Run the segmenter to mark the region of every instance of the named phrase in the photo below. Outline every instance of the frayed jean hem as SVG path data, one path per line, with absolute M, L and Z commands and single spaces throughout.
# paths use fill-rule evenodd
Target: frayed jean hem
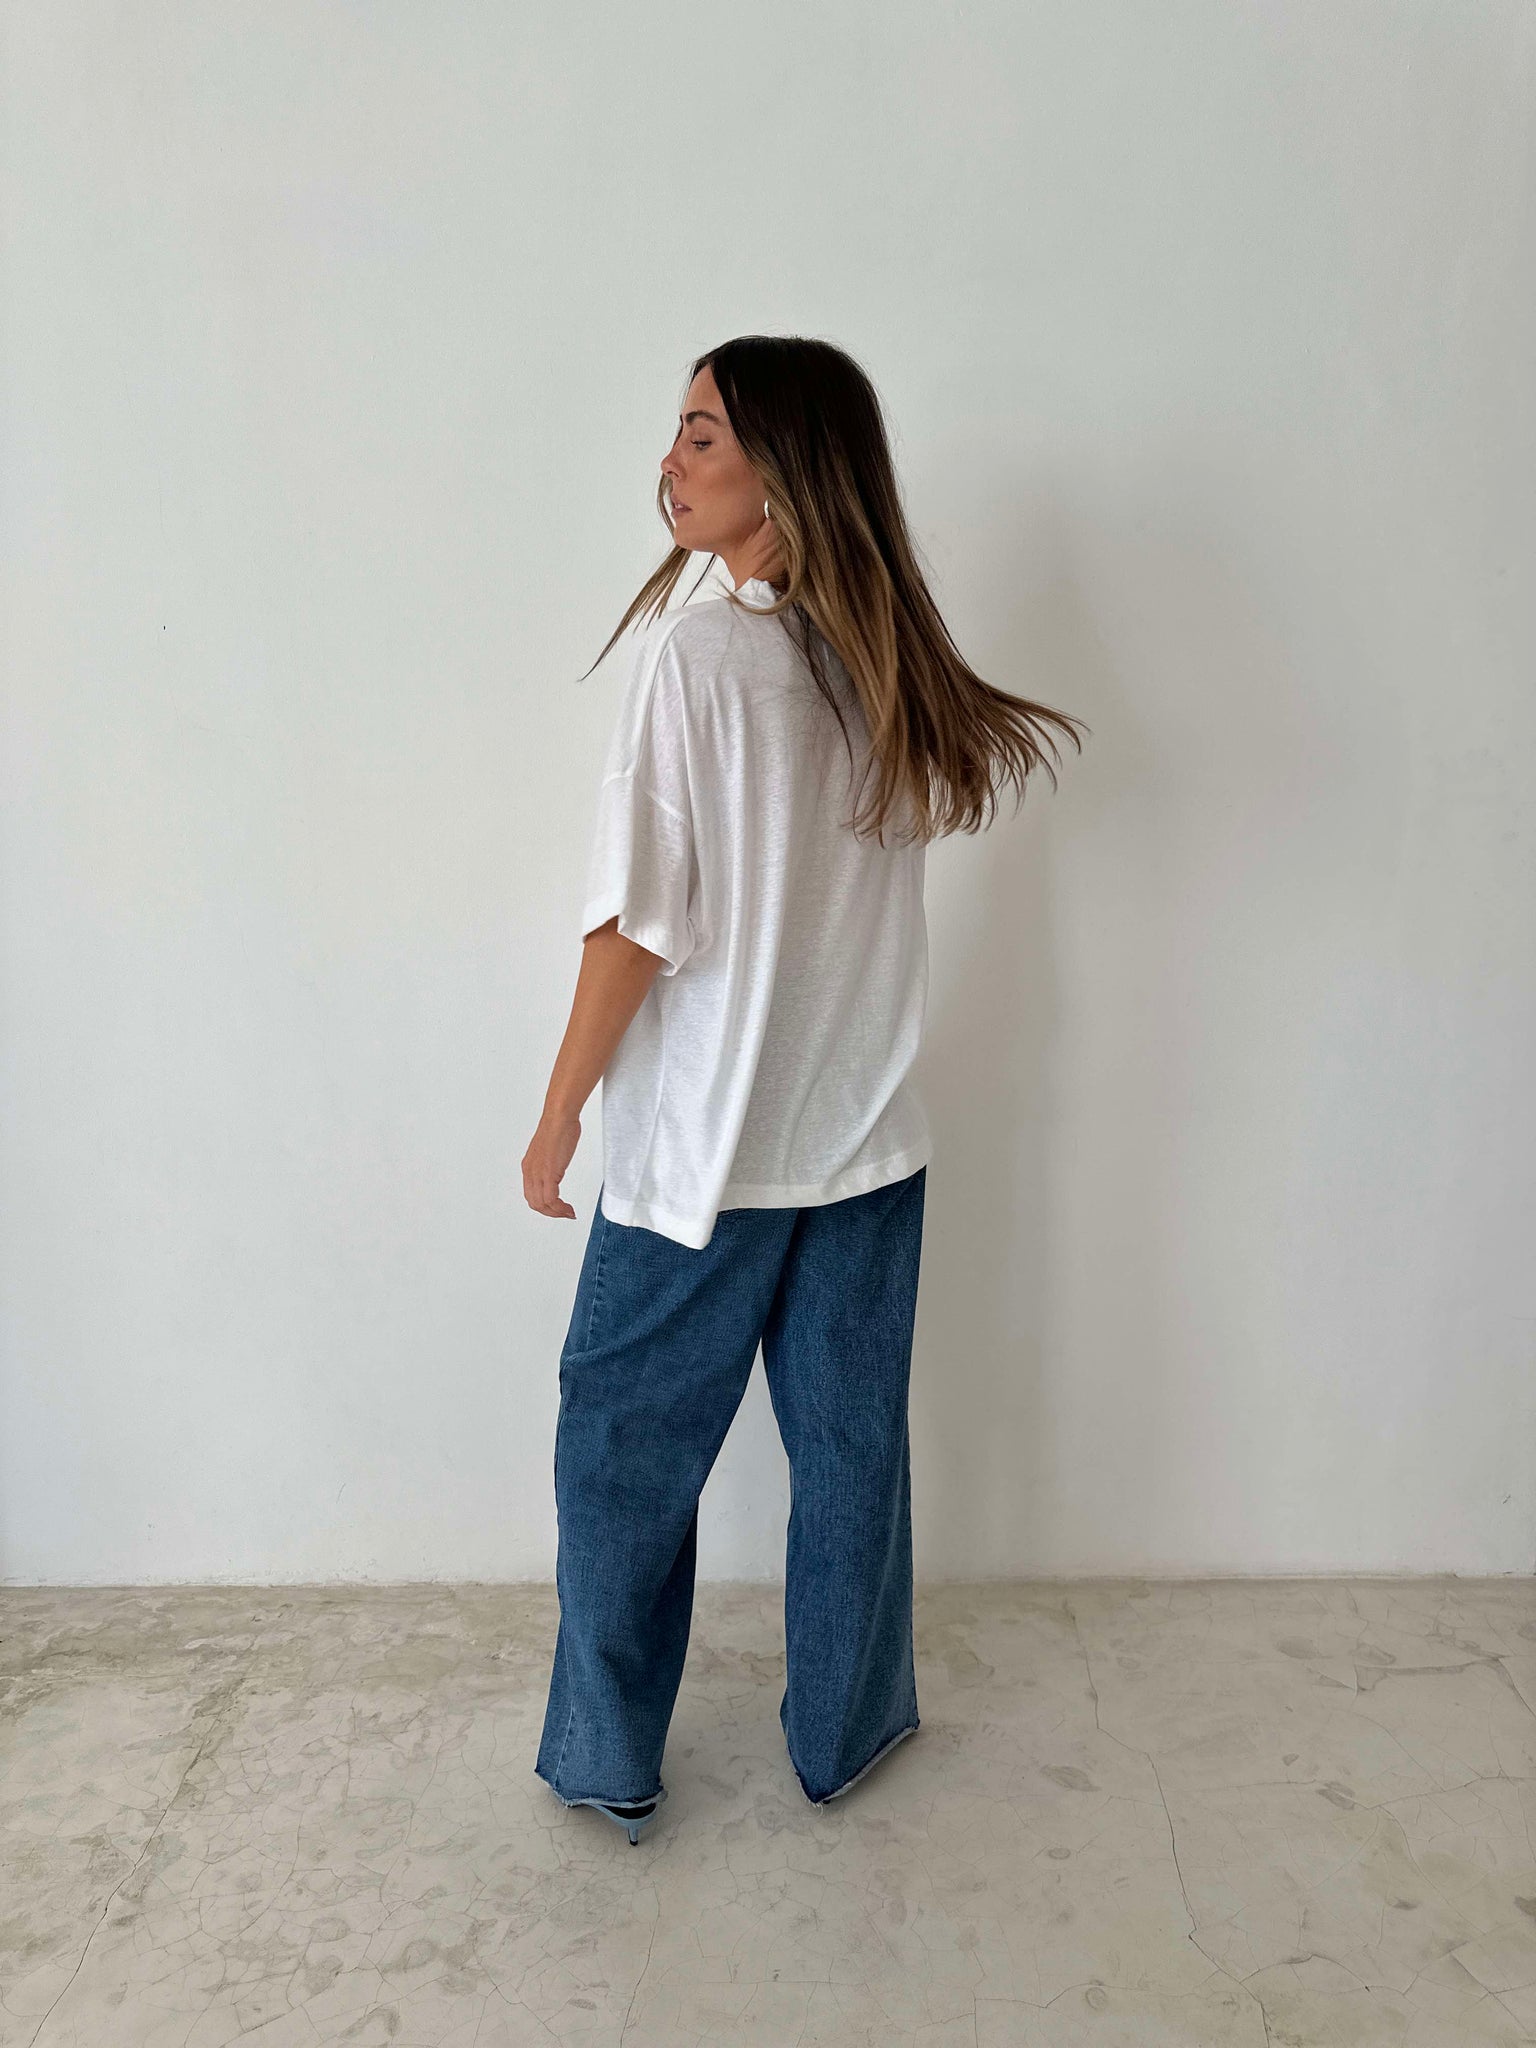
M 659 1801 L 667 1797 L 665 1788 L 660 1782 L 654 1791 L 644 1793 L 614 1797 L 599 1795 L 568 1796 L 560 1792 L 550 1779 L 535 1767 L 534 1773 L 551 1791 L 562 1804 L 571 1808 L 598 1804 L 616 1806 L 628 1806 L 645 1804 L 650 1801 Z
M 920 1727 L 920 1721 L 915 1721 L 884 1743 L 858 1771 L 837 1789 L 818 1798 L 811 1794 L 799 1769 L 795 1766 L 796 1777 L 807 1800 L 814 1807 L 821 1807 L 849 1790 L 901 1741 Z

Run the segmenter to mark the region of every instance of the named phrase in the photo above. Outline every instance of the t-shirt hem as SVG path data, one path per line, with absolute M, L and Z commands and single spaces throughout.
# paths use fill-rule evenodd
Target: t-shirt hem
M 786 1184 L 727 1182 L 721 1193 L 718 1208 L 751 1207 L 819 1206 L 865 1192 L 908 1176 L 930 1160 L 931 1142 L 925 1139 L 883 1159 L 851 1167 L 822 1183 Z
M 693 1249 L 705 1248 L 719 1213 L 728 1209 L 821 1206 L 907 1178 L 931 1160 L 931 1137 L 882 1159 L 852 1167 L 820 1183 L 788 1184 L 726 1182 L 715 1213 L 706 1219 L 680 1216 L 649 1201 L 615 1196 L 604 1186 L 600 1200 L 601 1211 L 611 1222 L 650 1228 Z
M 600 1194 L 599 1206 L 602 1214 L 610 1221 L 623 1225 L 648 1228 L 694 1249 L 703 1249 L 713 1228 L 713 1218 L 703 1224 L 694 1218 L 684 1218 L 662 1209 L 652 1202 L 616 1197 L 604 1186 Z

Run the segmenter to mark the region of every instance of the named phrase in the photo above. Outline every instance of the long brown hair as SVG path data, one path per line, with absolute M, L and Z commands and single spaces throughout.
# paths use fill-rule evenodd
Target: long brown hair
M 689 379 L 710 366 L 743 456 L 761 478 L 780 546 L 788 587 L 768 615 L 783 615 L 822 692 L 843 722 L 817 643 L 818 634 L 847 666 L 864 712 L 878 776 L 869 824 L 880 839 L 893 811 L 905 809 L 925 841 L 959 829 L 973 833 L 995 814 L 999 787 L 1011 779 L 1022 803 L 1027 776 L 1040 766 L 1057 783 L 1040 741 L 1056 751 L 1046 726 L 1057 725 L 1081 751 L 1073 718 L 987 683 L 965 663 L 930 594 L 907 526 L 878 395 L 868 375 L 844 350 L 820 338 L 747 335 L 725 342 L 696 359 Z M 598 663 L 638 615 L 663 612 L 692 551 L 676 544 L 629 604 Z M 657 486 L 657 508 L 666 519 L 665 477 Z

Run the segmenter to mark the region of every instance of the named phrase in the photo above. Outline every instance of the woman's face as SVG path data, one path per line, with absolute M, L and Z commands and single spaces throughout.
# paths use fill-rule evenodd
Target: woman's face
M 720 555 L 740 581 L 736 562 L 759 557 L 772 532 L 764 517 L 765 487 L 738 447 L 710 367 L 706 366 L 693 378 L 685 398 L 676 437 L 660 468 L 670 485 L 670 509 L 676 543 L 685 549 Z

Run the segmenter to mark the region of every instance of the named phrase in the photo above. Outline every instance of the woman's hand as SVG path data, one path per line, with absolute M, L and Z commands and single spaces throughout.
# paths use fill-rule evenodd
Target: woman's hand
M 525 1196 L 530 1207 L 542 1214 L 574 1219 L 576 1213 L 571 1204 L 560 1196 L 559 1187 L 579 1144 L 582 1129 L 579 1115 L 546 1110 L 521 1163 Z

